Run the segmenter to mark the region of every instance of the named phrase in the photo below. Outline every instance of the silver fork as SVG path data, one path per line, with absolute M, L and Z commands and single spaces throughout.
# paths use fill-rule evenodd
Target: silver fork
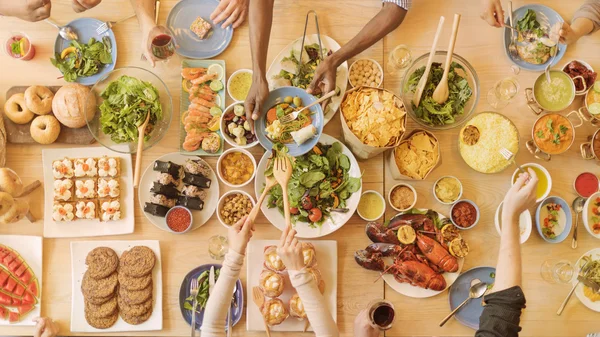
M 515 164 L 521 173 L 526 173 L 526 171 L 519 165 L 518 165 L 514 159 L 514 155 L 511 151 L 506 148 L 501 148 L 500 151 L 501 154 L 506 160 Z
M 333 90 L 328 93 L 322 96 L 322 97 L 306 106 L 296 111 L 294 111 L 286 115 L 279 119 L 280 123 L 285 124 L 293 121 L 297 119 L 298 115 L 303 111 L 312 107 L 326 100 L 335 95 L 335 90 Z
M 509 44 L 509 51 L 510 55 L 514 58 L 518 58 L 518 52 L 516 47 L 515 42 L 517 35 L 516 30 L 512 30 L 514 31 L 511 31 L 511 40 Z M 515 27 L 515 23 L 513 19 L 513 16 L 512 1 L 508 1 L 508 7 L 509 19 L 511 28 Z
M 193 309 L 191 315 L 192 313 L 191 326 L 191 337 L 194 337 L 196 329 L 195 330 L 196 310 L 197 303 L 198 285 L 198 281 L 195 277 L 191 280 L 190 287 L 190 295 L 193 296 L 193 303 L 192 307 Z
M 133 14 L 129 16 L 124 18 L 117 21 L 107 21 L 105 22 L 96 29 L 96 33 L 99 35 L 101 35 L 108 31 L 108 30 L 112 29 L 113 25 L 114 25 L 123 21 L 125 21 L 137 15 Z

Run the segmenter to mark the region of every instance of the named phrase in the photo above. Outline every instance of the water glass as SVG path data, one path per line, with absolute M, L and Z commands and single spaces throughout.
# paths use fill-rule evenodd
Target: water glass
M 542 263 L 540 272 L 543 280 L 551 284 L 560 283 L 565 284 L 570 282 L 574 275 L 574 270 L 573 266 L 571 262 L 567 260 L 555 259 L 547 259 Z
M 509 77 L 499 81 L 488 91 L 487 98 L 488 103 L 495 109 L 500 109 L 506 107 L 509 103 L 517 94 L 519 90 L 519 84 L 515 77 Z
M 226 237 L 219 235 L 215 235 L 209 238 L 208 246 L 208 250 L 209 254 L 213 259 L 218 260 L 223 260 L 228 250 L 228 241 Z
M 403 74 L 406 70 L 412 63 L 412 55 L 410 49 L 406 45 L 402 44 L 394 48 L 389 54 L 387 66 L 387 72 L 393 75 L 396 74 Z

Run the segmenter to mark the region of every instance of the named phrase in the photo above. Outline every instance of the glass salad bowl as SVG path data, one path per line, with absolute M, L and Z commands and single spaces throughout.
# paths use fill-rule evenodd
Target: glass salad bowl
M 413 120 L 425 128 L 437 130 L 450 129 L 458 126 L 468 120 L 475 110 L 479 99 L 479 80 L 475 70 L 468 61 L 456 54 L 453 54 L 452 62 L 459 64 L 463 69 L 455 68 L 455 73 L 466 80 L 471 90 L 471 96 L 466 100 L 462 113 L 453 115 L 453 118 L 449 118 L 447 113 L 442 110 L 434 109 L 435 106 L 427 103 L 427 96 L 431 96 L 436 87 L 431 81 L 431 76 L 423 92 L 419 109 L 414 109 L 412 101 L 418 82 L 418 78 L 411 78 L 414 73 L 422 68 L 421 72 L 423 72 L 428 60 L 429 52 L 414 60 L 411 66 L 407 70 L 403 79 L 401 89 L 402 97 L 409 115 Z M 453 98 L 465 97 L 469 90 L 464 87 L 462 89 L 456 86 L 465 84 L 457 80 L 453 80 L 452 70 L 448 75 L 449 81 L 449 89 L 450 97 L 443 105 L 448 104 L 447 110 L 455 110 L 449 103 Z M 433 58 L 433 64 L 438 63 L 444 66 L 447 53 L 446 51 L 437 51 Z M 440 72 L 437 82 L 442 77 Z M 429 85 L 429 95 L 427 95 L 428 89 Z M 434 101 L 430 98 L 430 102 Z M 433 110 L 434 114 L 429 110 Z
M 166 85 L 157 75 L 150 71 L 139 67 L 125 67 L 113 70 L 100 78 L 92 88 L 86 99 L 86 108 L 90 105 L 94 105 L 96 111 L 92 119 L 86 117 L 86 123 L 94 138 L 102 145 L 114 151 L 124 153 L 133 153 L 137 151 L 138 126 L 144 123 L 147 110 L 151 113 L 150 121 L 146 129 L 144 149 L 149 149 L 163 138 L 171 123 L 173 107 L 172 97 Z

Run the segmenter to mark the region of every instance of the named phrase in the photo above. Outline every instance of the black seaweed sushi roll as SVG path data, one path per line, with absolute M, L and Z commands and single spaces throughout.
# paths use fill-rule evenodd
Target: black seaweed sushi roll
M 174 186 L 170 185 L 163 185 L 158 182 L 154 182 L 153 186 L 150 191 L 151 193 L 164 195 L 168 198 L 176 198 L 179 196 L 179 192 Z
M 152 215 L 156 216 L 165 217 L 170 208 L 161 205 L 150 203 L 145 203 L 144 210 L 144 212 L 146 212 Z
M 206 200 L 207 195 L 207 191 L 197 187 L 198 186 L 190 185 L 185 185 L 182 190 L 182 194 L 185 196 L 193 197 L 198 198 L 202 200 Z
M 210 188 L 211 183 L 210 179 L 200 175 L 196 175 L 189 173 L 186 172 L 184 176 L 183 181 L 185 184 L 193 185 L 202 188 Z
M 195 175 L 201 175 L 205 177 L 209 177 L 212 171 L 212 170 L 204 161 L 200 160 L 195 160 L 187 159 L 184 165 L 184 171 Z
M 156 171 L 163 173 L 167 173 L 174 177 L 175 179 L 179 179 L 180 175 L 181 165 L 176 164 L 170 161 L 169 162 L 165 162 L 158 160 L 154 162 L 153 170 Z
M 175 206 L 177 202 L 177 198 L 168 198 L 165 196 L 161 194 L 155 194 L 150 197 L 150 201 L 151 203 L 161 205 L 166 207 L 171 208 Z
M 203 208 L 204 203 L 201 199 L 192 197 L 184 196 L 179 196 L 177 204 L 183 206 L 184 206 L 190 209 L 198 210 L 202 210 Z

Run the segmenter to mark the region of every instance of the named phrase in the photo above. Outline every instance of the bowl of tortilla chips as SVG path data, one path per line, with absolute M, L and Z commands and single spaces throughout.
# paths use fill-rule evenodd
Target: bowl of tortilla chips
M 367 159 L 394 147 L 398 145 L 405 135 L 407 114 L 404 102 L 390 91 L 379 88 L 360 86 L 346 92 L 340 106 L 343 134 L 345 142 L 353 153 L 360 159 Z
M 438 139 L 430 132 L 421 129 L 417 129 L 412 132 L 394 148 L 390 155 L 390 171 L 395 179 L 403 179 L 424 180 L 440 162 L 441 158 L 439 143 Z

